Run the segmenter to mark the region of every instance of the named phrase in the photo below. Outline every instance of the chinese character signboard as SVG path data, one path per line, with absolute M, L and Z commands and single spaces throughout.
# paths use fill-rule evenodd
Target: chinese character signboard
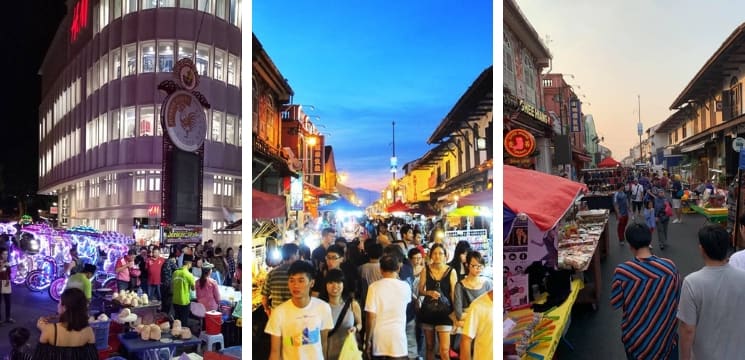
M 528 131 L 521 129 L 514 129 L 507 133 L 504 139 L 504 147 L 506 152 L 511 156 L 517 158 L 522 158 L 531 155 L 535 149 L 536 145 L 534 136 Z
M 579 99 L 570 100 L 570 132 L 581 132 L 581 121 L 582 123 L 581 114 L 581 103 Z

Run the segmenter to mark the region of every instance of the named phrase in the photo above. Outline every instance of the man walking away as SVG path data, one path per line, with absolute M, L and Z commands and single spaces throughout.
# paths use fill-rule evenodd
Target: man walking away
M 610 304 L 616 309 L 621 308 L 623 312 L 621 323 L 622 340 L 628 359 L 677 359 L 676 312 L 680 295 L 680 282 L 679 273 L 674 263 L 670 260 L 652 255 L 649 246 L 652 234 L 644 223 L 632 223 L 627 229 L 625 235 L 630 250 L 634 258 L 617 266 L 613 275 Z
M 641 216 L 642 214 L 643 203 L 644 189 L 642 185 L 635 179 L 632 184 L 631 189 L 631 197 L 633 209 L 634 217 L 635 219 L 637 215 Z
M 680 176 L 676 174 L 672 183 L 672 206 L 674 214 L 674 219 L 671 223 L 682 223 L 681 212 L 681 200 L 683 193 L 683 189 Z
M 745 272 L 727 263 L 727 254 L 729 247 L 729 239 L 725 228 L 720 225 L 714 224 L 705 226 L 698 232 L 699 246 L 704 262 L 704 267 L 686 276 L 683 282 L 679 307 L 677 316 L 680 321 L 680 360 L 699 359 L 741 359 L 745 353 L 745 343 L 741 331 L 745 318 L 745 314 L 742 310 L 745 306 Z
M 628 225 L 629 213 L 628 199 L 624 190 L 625 186 L 624 184 L 619 184 L 618 190 L 614 195 L 613 202 L 616 216 L 617 220 L 617 232 L 620 245 L 624 244 L 626 226 Z

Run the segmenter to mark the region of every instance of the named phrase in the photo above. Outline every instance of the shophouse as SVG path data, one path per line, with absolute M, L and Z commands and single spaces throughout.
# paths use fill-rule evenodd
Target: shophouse
M 592 155 L 587 153 L 586 142 L 586 126 L 582 109 L 582 103 L 571 85 L 566 82 L 563 74 L 543 74 L 543 94 L 546 111 L 550 113 L 556 114 L 561 124 L 559 134 L 554 133 L 553 141 L 555 160 L 554 173 L 562 172 L 558 168 L 565 164 L 571 164 L 571 170 L 566 172 L 574 179 L 578 179 L 581 174 L 580 170 L 591 166 L 593 160 Z M 567 141 L 569 146 L 567 150 Z
M 503 136 L 507 136 L 512 130 L 519 129 L 527 131 L 533 138 L 530 143 L 535 145 L 531 152 L 513 152 L 506 148 L 504 163 L 537 170 L 548 173 L 552 173 L 552 163 L 551 140 L 553 138 L 552 125 L 545 108 L 541 77 L 542 70 L 550 65 L 551 55 L 533 27 L 525 17 L 514 0 L 505 0 L 503 4 L 503 88 L 504 95 L 503 110 Z M 519 133 L 521 138 L 528 135 L 524 133 Z M 511 136 L 518 134 L 514 131 Z
M 158 114 L 166 94 L 156 88 L 160 82 L 173 79 L 173 66 L 181 58 L 192 58 L 199 75 L 197 91 L 202 92 L 212 107 L 206 110 L 207 130 L 205 145 L 203 189 L 203 238 L 213 238 L 213 230 L 226 226 L 225 210 L 233 214 L 240 214 L 242 189 L 241 164 L 241 73 L 242 1 L 186 1 L 80 0 L 67 2 L 67 14 L 60 24 L 40 68 L 42 94 L 39 109 L 39 193 L 57 195 L 60 206 L 59 225 L 67 227 L 86 225 L 104 231 L 108 230 L 135 235 L 140 242 L 159 242 L 162 153 L 162 130 Z M 239 234 L 214 236 L 216 241 L 234 246 L 241 240 Z

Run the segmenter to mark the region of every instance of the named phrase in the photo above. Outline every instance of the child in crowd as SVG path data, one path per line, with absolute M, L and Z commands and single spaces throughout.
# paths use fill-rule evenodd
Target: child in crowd
M 30 337 L 30 333 L 28 329 L 20 327 L 17 327 L 12 329 L 9 333 L 9 341 L 11 345 L 12 349 L 10 355 L 10 360 L 31 360 L 33 352 L 28 344 L 28 341 Z
M 654 233 L 656 223 L 656 219 L 654 205 L 654 200 L 650 200 L 646 202 L 645 207 L 643 214 L 646 225 L 650 228 L 650 232 Z

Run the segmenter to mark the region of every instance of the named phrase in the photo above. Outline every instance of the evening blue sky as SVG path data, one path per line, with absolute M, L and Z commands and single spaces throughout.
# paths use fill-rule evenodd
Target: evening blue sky
M 401 165 L 420 157 L 434 146 L 427 145 L 427 140 L 437 126 L 480 73 L 493 63 L 493 21 L 491 0 L 459 1 L 292 1 L 254 0 L 252 7 L 252 29 L 283 76 L 287 79 L 295 94 L 293 103 L 315 105 L 315 110 L 306 109 L 309 114 L 320 116 L 321 131 L 330 133 L 326 142 L 334 148 L 337 170 L 349 174 L 346 185 L 380 191 L 390 180 L 389 161 L 392 151 L 392 121 L 396 122 L 396 152 L 401 177 Z

